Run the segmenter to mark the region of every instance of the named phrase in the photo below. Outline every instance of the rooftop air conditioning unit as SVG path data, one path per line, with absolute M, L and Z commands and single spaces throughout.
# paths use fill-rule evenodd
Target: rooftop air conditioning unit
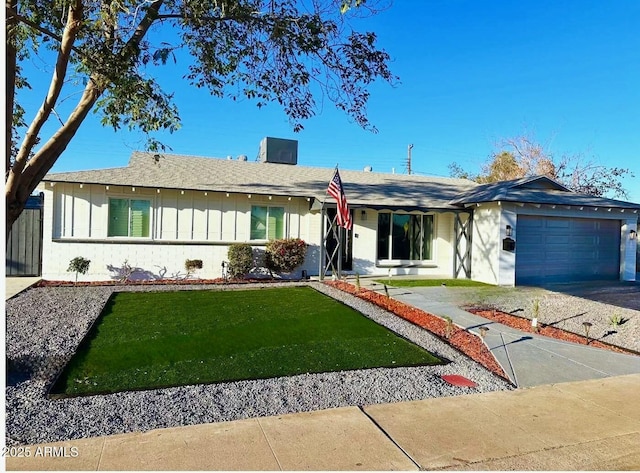
M 292 140 L 268 137 L 266 137 L 261 141 L 258 160 L 263 163 L 271 163 L 295 165 L 297 164 L 297 156 L 298 144 L 297 140 Z

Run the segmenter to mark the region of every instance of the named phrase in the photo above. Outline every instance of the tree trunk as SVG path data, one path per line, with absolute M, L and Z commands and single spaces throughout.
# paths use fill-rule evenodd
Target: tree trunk
M 70 6 L 50 86 L 45 100 L 28 129 L 16 157 L 12 161 L 11 146 L 11 135 L 16 72 L 16 49 L 10 42 L 7 34 L 7 108 L 6 112 L 7 128 L 7 145 L 5 183 L 6 221 L 6 241 L 8 241 L 12 224 L 15 222 L 24 208 L 29 197 L 65 150 L 89 112 L 103 93 L 109 80 L 98 73 L 92 73 L 78 103 L 67 120 L 49 140 L 32 156 L 32 152 L 44 124 L 50 115 L 57 101 L 63 85 L 76 36 L 82 26 L 83 4 L 82 0 L 74 0 Z M 139 54 L 138 46 L 155 20 L 163 0 L 154 0 L 122 52 L 127 59 Z M 16 21 L 17 0 L 6 0 L 7 33 Z
M 26 164 L 21 170 L 15 166 L 8 170 L 5 186 L 6 212 L 6 241 L 8 241 L 11 226 L 23 210 L 29 197 L 52 167 L 71 141 L 89 112 L 103 91 L 90 81 L 85 90 L 81 99 L 67 121 L 52 137 Z
M 7 198 L 6 205 L 6 242 L 8 242 L 11 233 L 11 229 L 13 224 L 18 218 L 23 210 L 26 204 L 26 200 L 21 203 L 15 199 L 11 202 Z

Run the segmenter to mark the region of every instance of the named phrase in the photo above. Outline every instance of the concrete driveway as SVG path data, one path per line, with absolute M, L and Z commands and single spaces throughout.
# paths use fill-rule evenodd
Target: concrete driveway
M 573 283 L 555 284 L 544 286 L 543 289 L 610 305 L 619 308 L 640 311 L 640 281 L 630 282 L 612 281 L 597 281 L 595 282 Z
M 513 288 L 501 287 L 435 287 L 389 288 L 391 297 L 440 317 L 450 317 L 454 323 L 478 335 L 480 326 L 490 328 L 483 340 L 513 383 L 519 387 L 527 387 L 564 382 L 603 378 L 627 374 L 640 373 L 640 356 L 622 354 L 607 350 L 562 341 L 531 333 L 526 333 L 483 318 L 463 310 L 471 306 L 491 307 L 523 317 L 532 318 L 536 301 L 539 308 L 538 317 L 540 322 L 583 335 L 583 321 L 589 321 L 592 325 L 590 337 L 640 352 L 640 311 L 633 309 L 640 295 L 637 284 L 615 283 L 591 283 L 582 285 L 563 285 L 561 293 L 558 288 L 522 287 Z M 610 322 L 610 316 L 617 314 L 623 323 L 614 328 Z M 382 285 L 369 282 L 365 284 L 372 289 L 382 291 Z M 607 296 L 619 302 L 615 305 L 602 302 Z
M 533 319 L 536 304 L 538 308 L 537 316 L 538 322 L 582 335 L 584 334 L 584 322 L 592 323 L 590 337 L 608 343 L 635 351 L 640 353 L 640 282 L 599 281 L 595 282 L 550 285 L 543 287 L 526 286 L 522 287 L 419 287 L 407 289 L 401 288 L 394 289 L 394 294 L 400 295 L 404 292 L 413 292 L 418 293 L 431 300 L 449 303 L 461 308 L 476 307 L 493 308 L 522 317 Z M 615 326 L 611 318 L 617 318 L 621 323 Z

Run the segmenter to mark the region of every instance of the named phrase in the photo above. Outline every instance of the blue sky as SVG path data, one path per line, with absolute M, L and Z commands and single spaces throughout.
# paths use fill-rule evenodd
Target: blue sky
M 604 165 L 630 168 L 637 177 L 624 180 L 631 201 L 640 202 L 640 4 L 637 0 L 591 1 L 488 1 L 454 0 L 396 1 L 391 8 L 363 22 L 362 27 L 378 32 L 379 42 L 392 56 L 391 70 L 401 78 L 395 88 L 380 82 L 373 85 L 368 116 L 380 133 L 364 131 L 326 101 L 316 117 L 306 122 L 304 132 L 294 134 L 286 117 L 276 103 L 260 110 L 250 101 L 237 103 L 209 96 L 205 91 L 192 89 L 178 79 L 166 78 L 167 88 L 175 92 L 183 123 L 181 130 L 162 139 L 175 153 L 217 157 L 245 155 L 254 160 L 261 140 L 265 135 L 299 140 L 299 165 L 360 169 L 370 164 L 376 172 L 406 172 L 407 145 L 414 144 L 412 168 L 416 173 L 448 176 L 448 164 L 454 162 L 471 171 L 478 171 L 500 139 L 530 133 L 555 155 L 578 154 Z M 126 165 L 132 151 L 144 146 L 140 135 L 100 128 L 98 116 L 90 116 L 52 171 L 82 170 Z

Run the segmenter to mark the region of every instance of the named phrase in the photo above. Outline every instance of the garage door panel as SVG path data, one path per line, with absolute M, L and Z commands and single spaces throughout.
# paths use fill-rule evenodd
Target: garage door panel
M 597 244 L 597 238 L 592 236 L 584 235 L 579 235 L 569 239 L 569 243 L 576 248 L 587 247 L 594 246 L 592 245 Z
M 543 220 L 543 226 L 545 226 L 548 228 L 567 228 L 571 225 L 569 220 L 564 219 L 552 219 L 550 220 Z
M 575 219 L 571 221 L 572 223 L 572 230 L 576 231 L 580 231 L 591 232 L 599 227 L 598 222 L 585 219 Z
M 569 245 L 572 243 L 570 237 L 567 235 L 547 235 L 546 238 L 541 239 L 545 244 L 550 245 Z
M 527 216 L 519 215 L 517 222 L 516 265 L 516 284 L 538 284 L 548 282 L 576 281 L 595 279 L 619 279 L 620 224 L 619 220 L 600 220 L 580 218 L 570 218 Z

